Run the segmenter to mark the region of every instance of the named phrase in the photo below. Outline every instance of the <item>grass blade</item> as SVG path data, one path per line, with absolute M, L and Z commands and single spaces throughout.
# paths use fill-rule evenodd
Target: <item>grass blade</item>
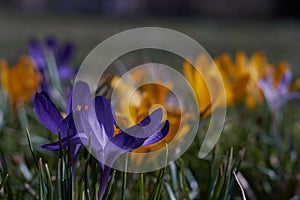
M 167 192 L 169 196 L 169 198 L 170 200 L 174 200 L 179 199 L 175 197 L 175 195 L 172 190 L 171 185 L 170 187 L 169 183 L 165 182 L 165 187 Z
M 42 200 L 47 199 L 47 191 L 45 183 L 45 180 L 43 166 L 42 160 L 40 157 L 39 162 L 39 171 L 40 175 L 39 182 L 39 187 L 40 185 L 39 191 L 40 199 Z
M 177 171 L 177 167 L 175 163 L 176 162 L 172 162 L 170 165 L 171 178 L 172 182 L 173 189 L 175 193 L 175 196 L 178 200 L 179 196 L 179 191 L 178 180 Z
M 51 177 L 50 173 L 47 162 L 45 165 L 45 166 L 47 178 L 48 194 L 49 194 L 48 197 L 49 200 L 53 200 L 53 190 Z
M 55 186 L 57 186 L 56 191 L 57 195 L 57 199 L 62 200 L 62 194 L 61 187 L 62 189 L 61 182 L 61 170 L 60 172 L 61 168 L 61 159 L 60 160 L 59 158 L 58 163 L 56 178 L 57 185 Z
M 189 189 L 186 182 L 185 171 L 184 164 L 182 160 L 180 158 L 178 161 L 179 163 L 181 175 L 183 190 L 185 197 L 188 200 L 190 200 L 189 193 Z
M 140 175 L 140 182 L 139 180 L 140 184 L 140 200 L 144 200 L 145 199 L 145 195 L 144 180 L 144 175 L 142 172 Z
M 26 126 L 26 130 L 27 138 L 30 150 L 35 163 L 37 169 L 39 170 L 39 166 L 38 161 L 35 155 L 31 140 L 30 136 L 30 132 L 28 128 Z
M 8 179 L 9 175 L 7 173 L 3 179 L 2 177 L 2 181 L 0 185 L 0 190 L 4 187 Z
M 151 194 L 149 198 L 149 200 L 154 200 L 159 199 L 159 198 L 161 194 L 163 182 L 165 173 L 166 173 L 166 169 L 168 161 L 168 146 L 166 143 L 166 152 L 165 163 L 165 167 L 160 170 L 159 173 L 157 180 L 152 193 Z

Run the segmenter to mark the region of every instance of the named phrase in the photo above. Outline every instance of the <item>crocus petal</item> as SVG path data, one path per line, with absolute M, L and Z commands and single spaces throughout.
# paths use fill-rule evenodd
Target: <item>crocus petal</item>
M 279 83 L 278 85 L 278 89 L 279 93 L 283 95 L 288 93 L 289 88 L 292 80 L 292 71 L 288 69 L 289 70 L 286 70 L 282 77 L 282 78 Z
M 108 141 L 103 125 L 99 124 L 98 120 L 97 119 L 96 114 L 93 108 L 89 108 L 88 110 L 83 109 L 79 111 L 74 112 L 75 119 L 76 121 L 77 129 L 79 136 L 82 140 L 82 143 L 86 146 L 90 146 L 89 142 L 91 136 L 92 138 L 92 147 L 94 151 L 101 151 L 107 143 Z
M 109 139 L 113 137 L 114 131 L 115 118 L 112 107 L 110 102 L 103 97 L 102 96 L 98 96 L 96 97 L 95 98 L 95 105 L 96 115 L 99 123 L 103 125 L 106 134 Z
M 129 128 L 123 131 L 126 132 L 126 133 L 131 135 L 136 134 L 140 134 L 136 136 L 147 138 L 154 134 L 157 131 L 162 119 L 162 109 L 160 108 L 151 113 L 151 114 L 145 117 L 141 122 L 136 125 Z
M 46 40 L 46 42 L 48 49 L 52 51 L 54 54 L 55 56 L 56 54 L 56 53 L 58 50 L 58 43 L 56 38 L 52 36 L 49 36 Z
M 60 78 L 63 79 L 70 79 L 74 77 L 76 73 L 76 70 L 73 68 L 69 66 L 59 65 L 58 68 L 58 73 Z
M 108 183 L 109 179 L 110 179 L 111 169 L 111 168 L 105 165 L 100 162 L 99 163 L 101 175 L 100 173 L 100 187 L 98 197 L 98 199 L 102 199 L 105 193 Z
M 111 137 L 111 142 L 121 149 L 126 151 L 130 151 L 135 149 L 143 145 L 143 144 L 146 145 L 154 143 L 160 140 L 168 133 L 169 127 L 169 122 L 167 121 L 162 123 L 162 125 L 160 124 L 162 117 L 162 109 L 158 109 L 154 111 L 150 114 L 150 115 L 144 118 L 140 123 L 129 128 L 125 130 L 121 130 L 119 134 L 118 134 L 112 138 Z M 163 127 L 160 131 L 159 128 L 160 126 L 164 126 Z M 133 136 L 132 134 L 136 134 L 138 136 Z
M 57 53 L 57 60 L 59 65 L 63 65 L 68 62 L 73 54 L 74 50 L 74 46 L 70 43 L 68 43 L 66 44 L 59 49 Z
M 60 132 L 61 136 L 61 138 L 67 138 L 68 136 L 69 133 L 71 137 L 72 136 L 76 134 L 77 133 L 75 124 L 74 123 L 73 116 L 71 112 L 67 117 L 60 122 L 57 127 L 57 131 Z
M 266 79 L 262 79 L 258 81 L 258 84 L 259 86 L 262 90 L 267 101 L 272 101 L 274 98 L 275 93 L 277 93 L 277 92 L 273 86 L 272 79 L 270 75 L 268 75 Z
M 169 130 L 169 121 L 167 120 L 161 124 L 163 125 L 163 126 L 161 130 L 158 132 L 154 134 L 145 140 L 142 146 L 145 146 L 150 145 L 156 143 L 160 141 L 168 134 Z
M 93 101 L 92 97 L 88 84 L 81 81 L 78 81 L 73 88 L 73 90 L 72 99 L 76 99 L 76 104 L 78 105 L 72 105 L 72 107 L 74 110 L 77 109 L 78 106 L 82 107 L 86 105 L 90 105 Z
M 116 147 L 120 148 L 120 150 L 129 151 L 133 150 L 139 147 L 143 144 L 146 139 L 147 138 L 140 138 L 129 135 L 125 132 L 121 131 L 121 132 L 112 138 L 111 141 Z
M 59 142 L 54 142 L 52 143 L 41 145 L 41 148 L 49 150 L 54 151 L 59 149 Z
M 298 92 L 293 92 L 289 94 L 286 99 L 286 103 L 293 100 L 297 100 L 300 101 L 300 93 Z
M 31 39 L 29 42 L 28 47 L 28 53 L 30 56 L 34 61 L 36 65 L 37 69 L 41 71 L 44 70 L 45 66 L 45 60 L 42 48 L 39 42 L 35 39 Z
M 41 145 L 41 148 L 54 151 L 59 150 L 60 146 L 59 141 L 55 141 L 57 142 L 53 142 L 48 144 Z M 70 136 L 70 140 L 71 146 L 75 146 L 77 145 L 82 146 L 81 141 L 81 139 L 76 135 L 71 137 Z M 69 140 L 68 137 L 62 139 L 62 148 L 64 149 L 68 147 Z M 75 151 L 74 153 L 76 153 Z
M 73 145 L 71 142 L 71 154 L 73 159 L 75 159 L 79 153 L 82 146 L 82 144 L 75 144 L 73 139 Z
M 61 122 L 62 118 L 61 114 L 60 113 L 54 104 L 49 97 L 46 92 L 42 91 L 41 93 L 36 93 L 36 94 L 34 98 L 34 109 L 41 123 L 47 128 L 54 133 L 57 134 L 57 127 L 60 122 Z
M 161 130 L 156 130 L 156 133 L 147 138 L 143 138 L 137 137 L 130 135 L 125 132 L 122 131 L 111 139 L 111 142 L 119 148 L 124 151 L 130 151 L 135 149 L 141 146 L 145 146 L 156 143 L 157 142 L 163 139 L 167 134 L 169 130 L 169 123 L 170 122 L 167 121 L 163 122 L 161 126 L 162 126 Z
M 67 115 L 71 113 L 72 111 L 72 100 L 73 90 L 72 88 L 69 92 L 67 104 L 66 113 Z

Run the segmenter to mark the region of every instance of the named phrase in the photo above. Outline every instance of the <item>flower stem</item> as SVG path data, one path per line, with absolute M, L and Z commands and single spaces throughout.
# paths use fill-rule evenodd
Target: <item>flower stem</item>
M 140 175 L 140 199 L 143 200 L 145 199 L 145 195 L 144 184 L 144 175 L 142 172 Z
M 125 192 L 126 190 L 126 183 L 127 175 L 128 159 L 128 154 L 126 154 L 125 165 L 123 174 L 122 189 L 122 195 L 121 199 L 124 200 L 126 200 Z

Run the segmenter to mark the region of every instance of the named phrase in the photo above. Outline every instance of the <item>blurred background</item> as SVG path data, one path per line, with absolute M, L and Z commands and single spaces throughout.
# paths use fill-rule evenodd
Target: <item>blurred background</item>
M 70 66 L 78 67 L 91 50 L 105 39 L 124 30 L 146 26 L 157 26 L 177 30 L 197 40 L 213 58 L 223 53 L 230 53 L 233 57 L 237 51 L 244 51 L 249 56 L 257 51 L 263 51 L 271 64 L 276 64 L 282 61 L 288 61 L 293 71 L 293 79 L 300 77 L 300 1 L 290 0 L 154 0 L 48 0 L 0 0 L 0 58 L 6 58 L 10 66 L 15 65 L 21 54 L 28 54 L 28 43 L 30 39 L 37 38 L 41 41 L 52 36 L 58 39 L 59 43 L 70 42 L 74 44 L 75 49 Z M 282 154 L 284 158 L 281 162 L 281 150 L 272 135 L 274 122 L 277 116 L 267 110 L 266 104 L 257 106 L 254 111 L 239 105 L 231 110 L 227 117 L 224 129 L 216 155 L 223 154 L 233 145 L 235 153 L 242 147 L 246 148 L 245 162 L 241 169 L 254 191 L 248 190 L 262 199 L 280 199 L 279 192 L 287 196 L 300 195 L 299 144 L 300 139 L 299 102 L 294 102 L 283 115 L 282 122 L 277 124 L 281 131 L 284 150 Z M 204 187 L 203 194 L 212 182 L 207 185 L 208 173 L 202 173 L 209 170 L 209 158 L 195 163 L 194 156 L 199 152 L 197 145 L 184 155 L 183 159 L 199 181 L 200 188 Z M 15 138 L 20 138 L 17 125 L 16 133 L 12 131 L 8 132 L 4 145 L 5 152 L 21 152 L 26 148 L 24 155 L 26 160 L 32 161 L 30 165 L 33 169 L 33 160 L 26 158 L 29 153 L 26 136 L 22 136 L 25 142 L 15 141 Z M 46 135 L 45 130 L 37 126 L 32 135 Z M 48 166 L 57 166 L 52 157 L 46 158 L 52 162 Z M 14 74 L 9 78 L 17 83 L 18 77 Z M 37 149 L 42 142 L 36 139 L 34 143 Z M 219 168 L 219 161 L 214 163 L 217 175 Z M 12 177 L 12 181 L 19 184 L 19 178 Z M 52 141 L 55 136 L 46 136 Z M 35 116 L 30 107 L 28 112 Z M 12 168 L 13 174 L 19 170 Z M 167 59 L 173 61 L 170 57 L 163 57 Z M 220 166 L 225 166 L 223 160 Z M 116 195 L 121 192 L 116 189 Z M 253 194 L 251 199 L 256 199 Z M 25 196 L 29 192 L 25 191 Z
M 300 65 L 299 57 L 300 47 L 298 43 L 300 39 L 299 12 L 300 2 L 291 0 L 251 0 L 246 1 L 236 0 L 162 0 L 90 0 L 86 1 L 80 0 L 0 0 L 0 57 L 4 57 L 13 63 L 20 54 L 25 54 L 28 40 L 33 37 L 44 38 L 48 36 L 55 36 L 61 40 L 74 42 L 76 49 L 75 64 L 79 65 L 88 53 L 99 43 L 110 36 L 126 29 L 144 26 L 159 26 L 174 29 L 190 36 L 197 40 L 213 57 L 225 52 L 234 53 L 239 50 L 244 50 L 248 55 L 260 49 L 265 52 L 271 63 L 276 63 L 284 60 L 289 62 L 294 70 Z

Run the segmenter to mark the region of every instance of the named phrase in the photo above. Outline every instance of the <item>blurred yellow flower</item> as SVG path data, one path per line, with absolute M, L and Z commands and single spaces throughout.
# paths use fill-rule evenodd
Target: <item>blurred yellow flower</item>
M 163 147 L 173 139 L 179 131 L 181 122 L 187 117 L 182 116 L 180 106 L 179 108 L 179 103 L 176 98 L 172 93 L 170 89 L 168 89 L 172 87 L 171 83 L 167 84 L 169 88 L 163 86 L 158 84 L 148 84 L 144 85 L 139 88 L 135 89 L 133 93 L 134 86 L 129 83 L 124 81 L 117 76 L 112 79 L 111 84 L 114 89 L 116 89 L 115 92 L 120 93 L 124 96 L 128 95 L 129 102 L 124 101 L 119 101 L 119 106 L 115 107 L 116 115 L 118 123 L 126 127 L 133 125 L 139 122 L 150 113 L 154 110 L 160 107 L 165 109 L 164 110 L 163 120 L 168 119 L 170 123 L 170 127 L 169 132 L 165 138 L 159 142 L 151 145 L 141 147 L 133 151 L 141 153 L 144 152 L 149 152 L 154 151 Z M 141 71 L 136 71 L 136 73 L 132 74 L 136 81 L 139 81 Z M 121 81 L 121 87 L 116 87 L 117 81 Z M 124 116 L 124 113 L 129 113 L 129 116 Z
M 192 66 L 191 61 L 185 61 L 183 65 L 183 72 L 186 78 L 194 91 L 197 98 L 200 114 L 202 118 L 209 116 L 213 110 L 233 103 L 237 94 L 232 91 L 232 85 L 236 85 L 239 86 L 239 84 L 236 84 L 236 80 L 231 81 L 227 76 L 226 72 L 215 67 L 213 63 L 209 59 L 206 55 L 202 54 L 196 58 L 194 64 L 195 68 Z M 224 87 L 225 91 L 222 91 Z M 213 92 L 214 100 L 212 94 Z M 225 97 L 226 94 L 226 99 L 224 99 Z
M 228 80 L 233 80 L 231 87 L 231 90 L 234 94 L 234 103 L 239 101 L 244 100 L 249 108 L 253 108 L 257 103 L 263 102 L 263 95 L 258 85 L 258 81 L 265 76 L 266 72 L 270 70 L 270 65 L 267 60 L 263 53 L 259 52 L 255 53 L 248 59 L 244 52 L 238 52 L 235 58 L 235 62 L 231 59 L 230 55 L 225 53 L 218 57 L 214 60 L 216 64 L 220 70 L 225 72 Z
M 7 93 L 11 101 L 13 108 L 15 109 L 21 104 L 25 103 L 30 102 L 33 95 L 36 90 L 37 90 L 42 79 L 42 77 L 36 69 L 32 60 L 27 56 L 21 56 L 18 62 L 12 67 L 8 67 L 6 60 L 0 60 L 0 80 L 1 86 Z
M 274 84 L 277 88 L 279 82 L 284 74 L 289 68 L 288 63 L 280 63 L 277 68 L 269 64 L 264 54 L 260 52 L 255 52 L 249 59 L 244 52 L 238 52 L 233 60 L 229 54 L 223 54 L 212 61 L 204 54 L 199 55 L 194 61 L 186 61 L 183 65 L 183 72 L 185 77 L 190 84 L 195 94 L 198 101 L 198 105 L 201 119 L 208 117 L 215 109 L 221 108 L 245 101 L 247 107 L 252 108 L 264 100 L 263 92 L 259 86 L 259 80 L 263 79 L 272 71 Z M 132 81 L 124 80 L 116 76 L 110 81 L 112 87 L 116 93 L 121 94 L 122 98 L 117 100 L 118 104 L 115 108 L 118 123 L 127 127 L 131 126 L 139 122 L 159 105 L 165 108 L 163 120 L 169 119 L 170 125 L 170 129 L 168 135 L 159 143 L 139 148 L 134 152 L 148 152 L 157 150 L 169 143 L 178 134 L 182 136 L 189 131 L 189 126 L 181 127 L 182 122 L 187 120 L 191 117 L 188 113 L 183 116 L 183 112 L 180 108 L 179 103 L 171 90 L 174 86 L 171 81 L 165 83 L 168 87 L 157 84 L 148 84 L 144 85 L 139 88 L 135 88 L 135 83 L 141 82 L 146 73 L 151 74 L 142 70 L 138 70 L 131 74 Z M 290 90 L 300 89 L 300 78 L 291 86 Z M 191 63 L 196 67 L 194 68 Z
M 255 52 L 249 59 L 244 52 L 238 52 L 235 57 L 235 63 L 228 54 L 223 54 L 215 59 L 215 62 L 219 69 L 226 72 L 226 76 L 231 80 L 238 80 L 236 86 L 232 84 L 232 89 L 235 93 L 235 101 L 244 100 L 248 108 L 253 108 L 258 104 L 263 102 L 264 98 L 263 93 L 261 89 L 258 84 L 259 80 L 266 78 L 267 74 L 272 74 L 273 76 L 272 80 L 275 88 L 277 88 L 280 80 L 281 80 L 285 72 L 290 69 L 288 63 L 284 62 L 275 67 L 269 63 L 265 55 L 261 52 Z M 300 88 L 300 78 L 291 85 L 290 90 L 292 91 L 296 90 Z M 246 82 L 246 76 L 248 80 Z

